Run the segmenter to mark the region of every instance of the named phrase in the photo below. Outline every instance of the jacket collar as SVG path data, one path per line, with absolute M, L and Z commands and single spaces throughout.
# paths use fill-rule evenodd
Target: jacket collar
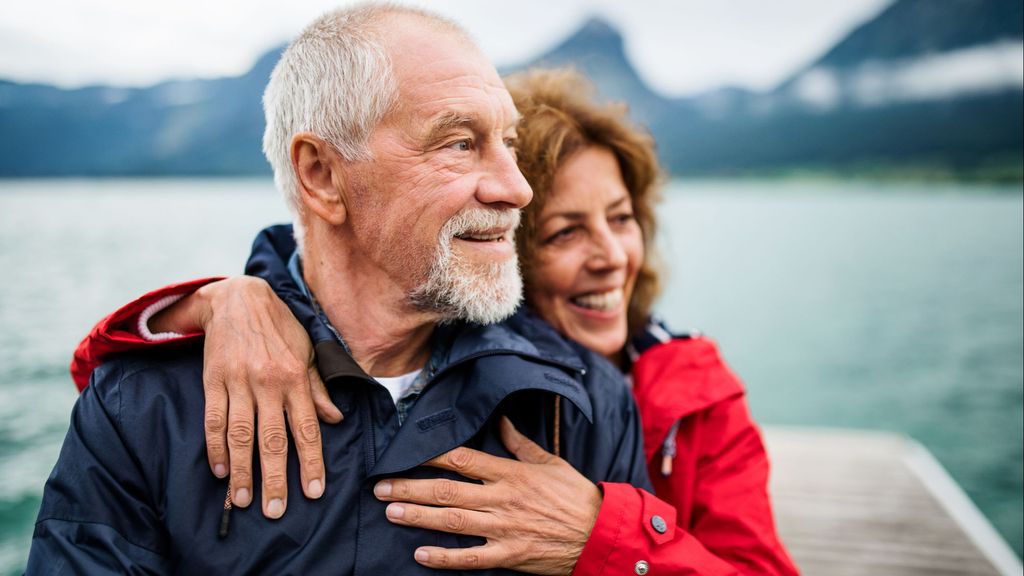
M 408 470 L 469 441 L 486 427 L 505 399 L 514 394 L 527 391 L 543 391 L 562 396 L 576 407 L 589 422 L 593 422 L 593 406 L 581 381 L 586 373 L 583 361 L 563 340 L 555 339 L 545 346 L 551 328 L 524 310 L 505 323 L 485 326 L 464 324 L 440 327 L 441 337 L 452 339 L 448 356 L 411 409 L 408 418 L 369 471 L 369 476 L 382 476 Z M 367 382 L 373 381 L 336 340 L 325 340 L 316 344 L 318 367 L 327 386 L 343 385 L 346 379 L 354 378 Z M 524 330 L 538 339 L 530 339 L 515 328 Z
M 706 409 L 724 400 L 744 393 L 741 382 L 722 360 L 713 341 L 704 337 L 680 338 L 648 348 L 634 364 L 632 372 L 634 393 L 644 426 L 644 444 L 646 457 L 650 459 L 661 446 L 674 423 L 683 418 Z

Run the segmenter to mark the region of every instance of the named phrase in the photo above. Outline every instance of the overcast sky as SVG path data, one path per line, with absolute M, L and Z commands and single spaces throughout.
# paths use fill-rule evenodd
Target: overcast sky
M 888 6 L 892 0 L 611 0 L 596 1 L 520 0 L 513 2 L 487 2 L 480 0 L 438 0 L 431 2 L 408 2 L 441 12 L 463 23 L 497 65 L 513 64 L 533 56 L 557 43 L 593 14 L 604 16 L 624 33 L 628 56 L 652 87 L 667 95 L 690 94 L 728 84 L 755 89 L 769 89 L 806 63 L 816 58 L 853 28 Z M 212 77 L 242 74 L 262 52 L 290 38 L 319 13 L 345 2 L 325 0 L 292 0 L 286 3 L 249 0 L 11 0 L 0 10 L 0 78 L 48 83 L 71 87 L 94 83 L 141 87 L 172 77 Z

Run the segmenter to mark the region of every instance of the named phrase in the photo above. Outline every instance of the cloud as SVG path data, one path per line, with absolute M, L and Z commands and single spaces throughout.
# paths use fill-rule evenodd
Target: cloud
M 868 61 L 849 71 L 841 71 L 820 67 L 812 68 L 799 77 L 790 90 L 790 95 L 812 110 L 823 111 L 845 104 L 863 107 L 880 106 L 903 102 L 915 102 L 948 99 L 954 97 L 1024 89 L 1024 42 L 1003 40 L 994 43 L 913 58 L 888 61 Z
M 798 78 L 792 89 L 793 94 L 796 98 L 816 111 L 825 111 L 833 109 L 841 102 L 842 88 L 835 72 L 829 69 L 817 67 L 807 71 Z
M 851 0 L 825 3 L 818 0 L 757 0 L 703 1 L 641 0 L 625 4 L 616 0 L 521 0 L 515 3 L 466 0 L 404 0 L 448 15 L 467 27 L 487 54 L 499 65 L 515 64 L 539 54 L 567 36 L 589 16 L 601 15 L 620 28 L 625 38 L 625 48 L 641 76 L 657 90 L 670 95 L 692 94 L 729 84 L 754 89 L 769 89 L 823 52 L 853 27 L 878 13 L 892 0 Z M 244 0 L 178 0 L 171 4 L 149 0 L 36 0 L 6 4 L 0 20 L 0 77 L 21 81 L 36 81 L 71 87 L 97 83 L 141 87 L 172 78 L 215 77 L 243 74 L 264 51 L 287 40 L 323 11 L 353 2 L 349 0 L 293 0 L 287 3 Z
M 1024 88 L 1024 42 L 1001 41 L 996 43 L 891 63 L 867 63 L 856 71 L 850 81 L 851 96 L 858 105 L 868 106 L 899 102 L 936 100 L 965 95 L 990 93 L 1015 88 Z

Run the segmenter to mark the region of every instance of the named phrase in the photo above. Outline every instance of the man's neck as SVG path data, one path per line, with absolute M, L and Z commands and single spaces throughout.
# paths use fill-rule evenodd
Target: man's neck
M 317 258 L 313 251 L 314 262 L 303 261 L 303 277 L 327 317 L 343 337 L 355 361 L 368 375 L 385 377 L 402 375 L 423 367 L 430 357 L 430 338 L 437 321 L 436 315 L 424 313 L 411 307 L 403 290 L 379 271 L 359 266 L 359 261 L 345 257 Z

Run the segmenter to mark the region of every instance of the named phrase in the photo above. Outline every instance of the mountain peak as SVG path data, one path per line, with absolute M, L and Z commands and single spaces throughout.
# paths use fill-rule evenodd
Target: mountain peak
M 551 50 L 517 67 L 502 70 L 503 74 L 536 66 L 553 67 L 571 66 L 584 73 L 596 87 L 600 98 L 609 101 L 630 102 L 637 113 L 634 117 L 641 121 L 649 121 L 651 111 L 664 105 L 663 99 L 651 91 L 637 74 L 625 52 L 623 37 L 616 27 L 601 17 L 591 16 L 570 36 Z
M 617 39 L 621 40 L 621 36 L 619 32 L 610 22 L 599 16 L 591 16 L 577 32 L 575 36 L 583 35 L 600 37 L 608 39 Z
M 598 16 L 590 16 L 579 29 L 560 44 L 553 52 L 564 50 L 574 51 L 583 50 L 592 50 L 600 46 L 603 50 L 611 49 L 617 52 L 621 53 L 623 49 L 623 39 L 618 29 L 606 20 Z

